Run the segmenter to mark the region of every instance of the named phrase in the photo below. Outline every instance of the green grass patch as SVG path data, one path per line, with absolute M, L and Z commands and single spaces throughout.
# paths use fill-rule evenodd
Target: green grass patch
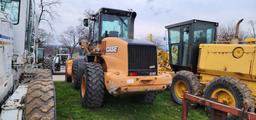
M 167 92 L 160 93 L 157 97 L 153 105 L 149 105 L 135 102 L 131 97 L 115 97 L 108 95 L 105 97 L 104 104 L 101 108 L 96 108 L 92 109 L 86 108 L 82 108 L 80 104 L 80 98 L 79 91 L 73 88 L 72 84 L 64 82 L 55 82 L 56 91 L 57 99 L 57 119 L 60 120 L 181 120 L 181 106 L 175 104 L 171 101 Z M 207 120 L 206 114 L 201 109 L 191 110 L 190 108 L 189 115 L 190 120 Z

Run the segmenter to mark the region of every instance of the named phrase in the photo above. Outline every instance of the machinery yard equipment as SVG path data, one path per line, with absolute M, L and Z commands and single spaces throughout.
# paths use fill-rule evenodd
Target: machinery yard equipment
M 66 61 L 69 59 L 70 59 L 70 55 L 68 54 L 58 54 L 53 58 L 52 67 L 52 73 L 55 74 L 65 74 Z
M 56 118 L 55 109 L 55 94 L 53 81 L 51 79 L 51 75 L 50 70 L 38 69 L 36 64 L 37 44 L 37 18 L 35 12 L 35 0 L 0 0 L 0 64 L 1 62 L 0 69 L 0 120 L 32 120 L 43 119 L 52 120 Z
M 222 41 L 216 41 L 216 29 L 219 23 L 199 20 L 192 20 L 172 25 L 166 26 L 169 34 L 170 60 L 172 68 L 176 73 L 173 79 L 171 87 L 170 86 L 171 98 L 177 103 L 181 105 L 185 90 L 190 94 L 204 97 L 204 98 L 228 105 L 229 106 L 240 109 L 245 108 L 250 111 L 254 111 L 256 100 L 255 102 L 256 90 L 256 75 L 255 70 L 256 66 L 255 55 L 256 48 L 255 39 L 249 39 L 239 42 L 238 32 L 239 30 L 239 26 L 242 20 L 239 21 L 236 27 L 236 33 L 231 41 L 232 42 Z
M 54 46 L 58 48 L 52 48 L 52 50 L 48 48 L 38 48 L 37 54 L 38 58 L 37 62 L 40 64 L 42 64 L 43 68 L 49 69 L 51 70 L 53 74 L 65 74 L 65 68 L 66 62 L 69 58 L 70 60 L 70 55 L 66 53 L 68 53 L 68 52 L 67 48 L 62 47 L 58 46 Z
M 166 89 L 171 80 L 171 74 L 163 74 L 158 72 L 157 57 L 157 47 L 146 40 L 144 41 L 134 39 L 134 24 L 136 13 L 131 11 L 117 10 L 115 9 L 103 8 L 89 18 L 84 20 L 84 25 L 89 27 L 89 38 L 80 42 L 80 45 L 84 53 L 82 58 L 67 61 L 67 68 L 66 77 L 69 82 L 73 81 L 75 87 L 80 88 L 81 104 L 85 107 L 98 107 L 102 105 L 104 98 L 105 90 L 110 94 L 116 96 L 126 94 L 135 94 L 144 102 L 149 103 L 153 103 L 157 91 L 161 91 Z

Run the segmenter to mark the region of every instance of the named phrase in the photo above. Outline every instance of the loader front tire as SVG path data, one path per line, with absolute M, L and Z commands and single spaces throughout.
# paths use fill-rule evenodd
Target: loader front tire
M 101 65 L 100 64 L 90 63 L 86 63 L 86 66 L 84 72 L 83 70 L 83 74 L 81 84 L 80 93 L 81 103 L 82 107 L 86 107 L 91 108 L 98 107 L 102 106 L 102 105 L 104 98 L 104 92 L 105 88 L 104 81 L 104 73 Z
M 178 71 L 173 78 L 173 80 L 170 88 L 169 89 L 171 95 L 171 99 L 176 103 L 181 105 L 182 104 L 182 100 L 183 96 L 186 91 L 191 94 L 196 95 L 200 94 L 202 90 L 201 91 L 201 86 L 199 81 L 195 74 L 189 71 Z
M 52 80 L 32 80 L 28 85 L 28 89 L 27 94 L 25 98 L 25 117 L 24 115 L 25 120 L 55 120 L 56 118 L 56 103 L 54 84 Z
M 83 72 L 85 68 L 85 60 L 81 58 L 77 58 L 79 59 L 74 60 L 74 63 L 72 69 L 72 75 L 73 73 L 72 77 L 72 81 L 75 88 L 76 89 L 80 89 L 82 76 L 83 74 Z

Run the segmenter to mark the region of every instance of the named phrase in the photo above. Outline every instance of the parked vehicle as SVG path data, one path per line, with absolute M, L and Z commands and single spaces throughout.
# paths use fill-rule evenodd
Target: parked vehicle
M 256 38 L 249 38 L 245 40 L 241 40 L 239 37 L 239 25 L 243 20 L 239 21 L 236 26 L 236 33 L 231 41 L 216 41 L 216 35 L 218 23 L 199 20 L 192 20 L 184 22 L 166 26 L 167 30 L 168 29 L 170 45 L 170 61 L 172 68 L 176 73 L 176 74 L 173 78 L 172 84 L 170 88 L 171 97 L 176 103 L 181 104 L 183 96 L 186 90 L 189 94 L 203 97 L 207 99 L 219 102 L 235 108 L 243 109 L 243 111 L 254 111 L 255 107 L 256 85 L 255 78 L 256 80 L 256 71 L 255 73 L 256 65 L 255 58 Z
M 158 72 L 157 55 L 157 46 L 146 40 L 144 41 L 134 39 L 134 23 L 137 12 L 112 9 L 108 8 L 103 8 L 89 18 L 84 20 L 84 26 L 89 27 L 90 33 L 88 41 L 84 40 L 80 42 L 80 46 L 82 49 L 84 54 L 77 59 L 68 60 L 67 65 L 66 77 L 68 82 L 73 82 L 76 89 L 80 89 L 81 103 L 83 107 L 99 107 L 103 104 L 105 92 L 115 96 L 126 94 L 136 94 L 137 98 L 146 103 L 153 103 L 158 91 L 164 91 L 170 83 L 171 78 L 171 74 L 167 74 Z
M 17 120 L 44 119 L 53 120 L 56 118 L 55 107 L 55 94 L 53 81 L 51 79 L 51 74 L 49 70 L 41 69 L 37 68 L 36 60 L 37 46 L 36 42 L 38 25 L 37 22 L 37 18 L 35 10 L 35 0 L 0 0 L 0 63 L 3 65 L 0 65 L 0 104 L 1 108 L 0 113 L 0 120 Z
M 53 58 L 52 67 L 52 73 L 55 74 L 65 74 L 66 61 L 69 59 L 70 59 L 70 55 L 68 54 L 58 54 Z

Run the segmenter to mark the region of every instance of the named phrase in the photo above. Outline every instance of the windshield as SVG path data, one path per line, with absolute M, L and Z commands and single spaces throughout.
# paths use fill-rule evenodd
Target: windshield
M 13 24 L 18 24 L 19 20 L 19 12 L 20 4 L 20 0 L 0 0 L 0 4 L 1 10 L 2 11 L 6 13 L 7 13 L 7 14 L 9 18 Z
M 102 38 L 107 37 L 118 37 L 126 39 L 128 39 L 128 31 L 129 27 L 128 23 L 129 21 L 129 17 L 125 16 L 109 15 L 103 15 L 102 18 L 102 27 L 101 36 Z

